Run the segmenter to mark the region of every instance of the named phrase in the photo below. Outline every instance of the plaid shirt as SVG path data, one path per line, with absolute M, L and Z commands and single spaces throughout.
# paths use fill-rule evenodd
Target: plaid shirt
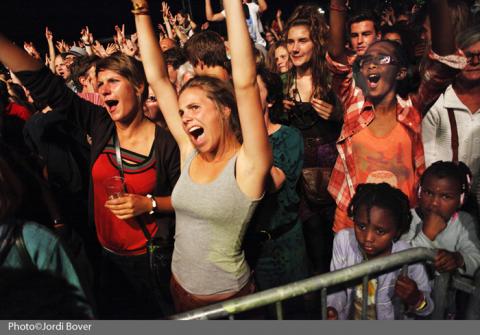
M 333 61 L 327 53 L 326 57 L 329 68 L 333 74 L 332 86 L 343 106 L 344 114 L 344 123 L 340 136 L 337 141 L 337 147 L 339 154 L 329 182 L 328 190 L 341 210 L 346 211 L 355 191 L 357 184 L 355 173 L 355 164 L 352 141 L 352 137 L 370 124 L 375 116 L 374 107 L 372 103 L 366 99 L 361 89 L 355 85 L 351 63 L 347 65 Z M 415 186 L 425 168 L 424 155 L 421 134 L 421 116 L 420 112 L 424 112 L 429 105 L 435 101 L 453 79 L 458 70 L 452 67 L 460 68 L 464 62 L 461 56 L 455 55 L 441 57 L 430 51 L 429 59 L 426 64 L 421 83 L 417 93 L 409 95 L 406 100 L 397 95 L 397 119 L 406 129 L 412 141 L 413 166 L 415 170 Z M 410 199 L 412 204 L 417 199 Z M 414 195 L 415 191 L 410 193 Z

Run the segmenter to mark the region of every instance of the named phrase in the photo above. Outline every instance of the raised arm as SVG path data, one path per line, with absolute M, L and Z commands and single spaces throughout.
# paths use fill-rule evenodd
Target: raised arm
M 328 52 L 330 56 L 333 60 L 343 64 L 347 64 L 347 56 L 345 46 L 345 27 L 347 12 L 347 8 L 344 0 L 331 0 L 330 9 L 330 30 L 328 46 Z
M 53 73 L 55 73 L 55 48 L 53 40 L 53 35 L 51 31 L 46 26 L 45 31 L 45 36 L 47 40 L 48 46 L 49 63 L 48 66 Z
M 2 63 L 13 72 L 26 71 L 35 71 L 40 70 L 43 66 L 43 64 L 32 57 L 26 53 L 26 52 L 15 45 L 4 36 L 0 33 L 0 62 Z
M 268 6 L 266 0 L 258 0 L 259 10 L 260 14 L 261 13 L 265 12 L 268 8 Z
M 213 13 L 212 7 L 211 4 L 211 0 L 205 0 L 205 5 L 206 19 L 209 21 L 221 21 L 225 20 L 225 18 L 222 13 Z
M 169 80 L 167 69 L 162 52 L 156 38 L 150 17 L 148 14 L 148 2 L 145 0 L 132 0 L 134 7 L 142 8 L 142 14 L 135 14 L 135 21 L 138 38 L 138 42 L 141 56 L 148 83 L 152 87 L 163 115 L 171 132 L 180 148 L 182 157 L 192 148 L 191 142 L 183 129 L 181 118 L 179 114 L 179 109 L 176 91 Z
M 263 186 L 264 179 L 272 164 L 272 155 L 265 126 L 264 118 L 262 109 L 256 75 L 256 67 L 252 43 L 251 43 L 242 8 L 241 2 L 237 0 L 224 0 L 224 5 L 226 13 L 227 30 L 230 44 L 233 82 L 234 86 L 243 139 L 242 149 L 239 156 L 239 164 L 237 172 L 244 161 L 245 170 L 252 174 L 247 179 L 254 184 L 254 188 Z M 259 194 L 258 189 L 252 189 L 249 185 L 250 191 L 243 190 L 248 194 Z M 238 179 L 240 187 L 242 180 Z M 243 155 L 245 160 L 241 159 Z
M 432 50 L 436 53 L 442 56 L 452 54 L 456 51 L 455 44 L 455 39 L 453 26 L 447 0 L 431 0 L 429 4 L 429 15 L 430 19 L 432 36 L 431 35 L 432 43 Z

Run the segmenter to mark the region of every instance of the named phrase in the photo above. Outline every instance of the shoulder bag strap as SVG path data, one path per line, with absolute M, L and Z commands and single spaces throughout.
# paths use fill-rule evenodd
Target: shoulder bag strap
M 454 109 L 452 108 L 447 108 L 448 114 L 451 130 L 451 146 L 453 154 L 452 161 L 457 163 L 459 161 L 458 158 L 458 154 L 459 142 L 457 125 L 454 113 Z
M 26 269 L 35 270 L 37 269 L 26 247 L 25 242 L 23 236 L 23 224 L 17 226 L 14 230 L 13 236 L 15 241 L 15 247 L 16 247 L 22 262 L 22 267 Z
M 115 146 L 116 159 L 120 175 L 124 180 L 124 173 L 119 142 L 117 138 L 116 132 L 114 132 L 113 137 L 114 146 Z M 142 231 L 148 242 L 150 242 L 151 238 L 152 238 L 150 233 L 146 227 L 145 223 L 141 219 L 140 217 L 134 217 L 134 219 L 139 225 L 142 230 Z M 124 192 L 126 192 L 127 194 L 126 183 L 124 183 L 124 184 Z

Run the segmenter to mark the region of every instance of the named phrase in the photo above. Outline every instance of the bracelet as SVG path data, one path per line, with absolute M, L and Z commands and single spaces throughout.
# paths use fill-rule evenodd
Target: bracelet
M 84 46 L 92 46 L 92 44 L 88 43 L 84 43 Z
M 147 8 L 144 8 L 140 9 L 135 9 L 130 11 L 135 15 L 145 15 L 149 14 L 149 9 Z
M 137 2 L 133 1 L 132 0 L 133 8 L 131 12 L 135 15 L 139 15 L 148 14 L 149 10 L 148 3 L 145 1 L 141 1 Z
M 421 302 L 415 309 L 415 311 L 420 312 L 420 311 L 424 310 L 427 305 L 427 301 L 423 295 L 423 298 Z
M 147 214 L 151 215 L 154 214 L 157 209 L 157 204 L 155 199 L 151 194 L 147 194 L 146 197 L 151 200 L 152 206 L 152 210 Z
M 333 11 L 344 12 L 348 12 L 348 8 L 345 6 L 339 6 L 335 4 L 330 4 L 330 10 Z

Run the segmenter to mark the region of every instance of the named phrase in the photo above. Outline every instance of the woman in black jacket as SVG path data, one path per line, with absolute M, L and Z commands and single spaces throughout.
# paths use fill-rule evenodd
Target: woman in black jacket
M 89 196 L 89 215 L 95 222 L 98 238 L 103 249 L 100 286 L 101 298 L 99 302 L 101 317 L 110 318 L 152 318 L 161 316 L 159 302 L 155 297 L 156 290 L 149 274 L 148 258 L 146 254 L 147 235 L 155 236 L 161 225 L 171 225 L 172 209 L 170 195 L 179 174 L 179 158 L 178 147 L 170 134 L 153 123 L 144 116 L 142 107 L 148 92 L 144 73 L 141 64 L 134 59 L 122 54 L 115 54 L 99 61 L 96 68 L 99 90 L 105 101 L 105 108 L 94 105 L 80 98 L 67 87 L 61 78 L 55 76 L 46 68 L 0 35 L 0 61 L 16 73 L 35 99 L 45 100 L 55 113 L 63 113 L 66 118 L 86 131 L 92 138 L 90 161 L 91 174 Z M 115 143 L 119 144 L 126 190 L 113 199 L 106 193 L 105 184 L 111 177 L 120 175 L 121 166 L 116 161 Z M 147 234 L 140 226 L 141 221 L 146 226 Z

